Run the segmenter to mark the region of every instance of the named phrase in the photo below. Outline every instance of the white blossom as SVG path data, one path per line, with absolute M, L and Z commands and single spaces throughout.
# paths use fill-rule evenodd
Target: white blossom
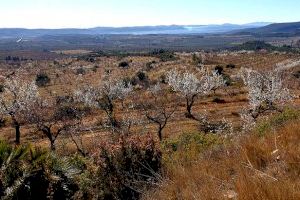
M 201 70 L 199 78 L 194 74 L 193 73 L 185 72 L 181 74 L 178 71 L 175 70 L 168 72 L 167 76 L 168 82 L 168 83 L 171 87 L 173 91 L 180 93 L 181 95 L 185 97 L 187 105 L 187 117 L 192 118 L 191 109 L 197 96 L 202 96 L 206 95 L 213 90 L 215 90 L 220 87 L 224 85 L 225 85 L 225 81 L 221 75 L 214 71 L 210 73 L 208 70 Z

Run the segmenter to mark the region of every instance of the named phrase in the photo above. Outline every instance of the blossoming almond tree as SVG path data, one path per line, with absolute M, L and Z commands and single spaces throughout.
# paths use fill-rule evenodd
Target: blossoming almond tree
M 109 79 L 101 81 L 101 83 L 96 87 L 88 86 L 81 90 L 75 92 L 75 98 L 79 101 L 84 103 L 88 106 L 99 108 L 105 112 L 109 122 L 108 126 L 114 129 L 119 127 L 119 123 L 116 118 L 115 114 L 116 100 L 123 100 L 130 94 L 133 89 L 131 85 L 126 83 L 122 80 L 109 78 Z
M 211 91 L 224 85 L 225 85 L 225 81 L 224 81 L 223 77 L 216 72 L 214 71 L 210 73 L 208 70 L 202 70 L 201 74 L 200 74 L 199 78 L 194 74 L 189 72 L 179 73 L 178 71 L 174 70 L 169 72 L 168 72 L 167 76 L 168 80 L 168 83 L 171 87 L 173 91 L 177 92 L 185 98 L 186 102 L 186 117 L 190 118 L 195 119 L 195 118 L 192 113 L 192 108 L 194 104 L 196 99 L 200 96 L 204 96 L 209 94 Z
M 266 72 L 259 72 L 255 70 L 251 69 L 242 68 L 239 74 L 248 90 L 249 105 L 249 109 L 245 109 L 242 115 L 242 119 L 247 123 L 246 127 L 253 127 L 249 124 L 254 124 L 258 117 L 267 111 L 274 111 L 279 110 L 279 105 L 291 100 L 293 97 L 290 92 L 289 89 L 284 87 L 282 77 L 283 68 L 278 68 L 272 71 Z
M 34 81 L 32 82 L 27 82 L 17 76 L 9 76 L 5 81 L 3 90 L 0 94 L 0 114 L 10 116 L 12 122 L 15 129 L 15 143 L 20 145 L 20 139 L 21 135 L 20 128 L 23 122 L 30 121 L 30 114 L 33 107 L 32 107 L 39 98 L 39 95 L 37 87 Z

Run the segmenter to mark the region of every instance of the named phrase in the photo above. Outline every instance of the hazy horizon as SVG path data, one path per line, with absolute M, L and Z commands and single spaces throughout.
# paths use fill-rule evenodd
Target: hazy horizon
M 91 0 L 87 1 L 81 0 L 31 0 L 23 1 L 17 0 L 1 1 L 0 12 L 0 28 L 25 28 L 34 29 L 38 28 L 47 29 L 72 28 L 114 27 L 150 26 L 165 25 L 204 25 L 215 24 L 217 25 L 226 23 L 235 24 L 244 24 L 256 22 L 270 22 L 275 23 L 300 21 L 300 13 L 296 10 L 300 7 L 300 3 L 293 0 L 280 1 L 268 0 L 221 0 L 217 1 L 197 0 L 179 0 L 175 1 L 167 0 L 154 0 L 150 1 L 142 0 L 112 0 L 108 1 L 98 0 Z
M 163 25 L 159 24 L 151 25 L 141 25 L 123 26 L 102 26 L 84 27 L 85 28 L 77 27 L 51 27 L 49 28 L 45 27 L 41 28 L 35 27 L 31 28 L 23 27 L 0 27 L 0 29 L 38 29 L 76 29 L 84 29 L 103 28 L 122 28 L 141 27 L 149 27 L 168 26 L 212 26 L 217 25 L 215 26 L 222 25 L 230 24 L 235 25 L 244 25 L 258 23 L 270 23 L 270 24 L 274 23 L 278 23 L 279 22 L 252 22 L 240 24 L 234 23 L 227 22 L 229 23 L 211 24 L 169 24 Z M 285 22 L 281 22 L 279 23 L 284 23 Z

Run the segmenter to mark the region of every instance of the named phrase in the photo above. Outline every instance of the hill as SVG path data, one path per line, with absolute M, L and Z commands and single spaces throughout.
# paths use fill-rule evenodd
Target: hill
M 269 37 L 273 36 L 277 37 L 280 36 L 299 36 L 300 34 L 300 22 L 292 22 L 290 23 L 276 23 L 261 27 L 257 28 L 255 28 L 245 29 L 241 31 L 236 31 L 233 33 L 238 35 L 242 34 L 248 34 L 256 36 L 260 36 Z

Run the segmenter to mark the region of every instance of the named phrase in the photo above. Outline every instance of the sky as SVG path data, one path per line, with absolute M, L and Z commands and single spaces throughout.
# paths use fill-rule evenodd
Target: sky
M 289 22 L 300 21 L 300 0 L 0 0 L 0 28 L 86 28 L 102 26 L 111 26 L 115 27 L 130 26 L 159 25 L 170 25 L 174 24 L 181 25 L 193 25 L 230 23 L 241 24 L 253 22 Z

